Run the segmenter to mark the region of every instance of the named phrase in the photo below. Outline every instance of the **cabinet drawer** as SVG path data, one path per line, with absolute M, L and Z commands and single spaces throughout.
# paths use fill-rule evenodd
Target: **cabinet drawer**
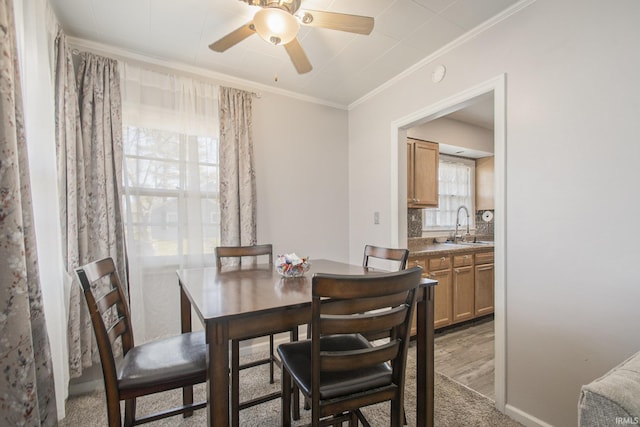
M 440 257 L 433 257 L 428 260 L 428 272 L 439 270 L 447 269 L 451 267 L 451 260 L 450 256 L 444 256 Z
M 454 256 L 453 265 L 454 267 L 458 267 L 469 266 L 473 264 L 473 255 L 471 254 L 467 254 L 463 255 L 458 255 Z
M 494 261 L 494 252 L 492 251 L 490 252 L 477 253 L 475 256 L 475 263 L 478 264 L 484 264 L 493 263 Z
M 423 273 L 426 273 L 426 265 L 427 265 L 425 257 L 411 257 L 410 259 L 409 257 L 407 264 L 407 268 L 420 267 L 423 269 Z

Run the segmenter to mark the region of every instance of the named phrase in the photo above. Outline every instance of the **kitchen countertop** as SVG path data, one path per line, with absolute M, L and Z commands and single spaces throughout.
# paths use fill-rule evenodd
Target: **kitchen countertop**
M 413 257 L 418 256 L 437 256 L 468 253 L 485 252 L 489 250 L 493 250 L 494 246 L 493 242 L 484 242 L 480 244 L 460 243 L 454 243 L 450 242 L 442 243 L 437 243 L 430 239 L 425 239 L 419 238 L 417 239 L 409 239 L 409 256 Z

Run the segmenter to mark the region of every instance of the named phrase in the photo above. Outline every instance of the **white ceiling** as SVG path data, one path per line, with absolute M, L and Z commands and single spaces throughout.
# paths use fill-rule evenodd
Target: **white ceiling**
M 374 30 L 367 36 L 319 28 L 301 27 L 299 39 L 313 67 L 310 73 L 298 75 L 283 47 L 272 46 L 255 34 L 223 53 L 215 53 L 208 48 L 209 44 L 251 20 L 256 8 L 238 0 L 49 0 L 67 36 L 105 45 L 129 53 L 142 55 L 163 61 L 188 65 L 312 97 L 338 106 L 347 106 L 470 30 L 515 4 L 519 0 L 303 0 L 301 9 L 311 9 L 371 16 L 375 18 Z

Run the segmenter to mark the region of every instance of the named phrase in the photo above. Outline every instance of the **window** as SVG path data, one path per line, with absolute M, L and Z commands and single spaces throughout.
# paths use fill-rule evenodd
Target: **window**
M 469 211 L 470 228 L 474 227 L 475 212 L 474 208 L 475 164 L 474 160 L 444 155 L 440 155 L 439 170 L 439 208 L 430 208 L 424 209 L 423 222 L 423 229 L 431 231 L 450 230 L 455 229 L 457 211 L 460 206 L 464 205 Z M 466 219 L 461 218 L 461 224 L 466 228 Z
M 189 135 L 169 131 L 128 126 L 123 133 L 125 160 L 125 208 L 129 241 L 137 244 L 138 252 L 143 252 L 145 256 L 175 257 L 191 253 L 212 253 L 219 240 L 218 171 L 218 140 L 212 137 Z M 201 239 L 193 239 L 189 227 L 194 224 L 200 224 Z M 202 245 L 197 248 L 192 245 Z

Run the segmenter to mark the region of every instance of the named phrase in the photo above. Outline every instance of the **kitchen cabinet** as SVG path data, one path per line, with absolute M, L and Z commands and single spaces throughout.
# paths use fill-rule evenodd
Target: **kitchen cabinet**
M 407 140 L 407 157 L 408 207 L 413 208 L 438 207 L 438 179 L 439 157 L 439 145 L 436 143 L 409 138 Z
M 472 319 L 475 315 L 475 286 L 474 279 L 473 254 L 466 254 L 464 255 L 454 256 L 452 275 L 453 298 L 452 315 L 454 323 Z
M 427 277 L 438 281 L 438 285 L 434 288 L 434 328 L 446 326 L 452 323 L 452 299 L 451 260 L 450 256 L 435 257 L 427 258 Z
M 494 156 L 482 158 L 478 159 L 477 158 L 475 171 L 476 179 L 476 210 L 494 210 Z
M 408 262 L 408 268 L 419 266 L 423 268 L 423 277 L 439 281 L 434 290 L 434 328 L 440 328 L 493 313 L 494 309 L 494 250 L 466 250 L 462 251 L 453 251 L 444 255 L 428 255 L 410 256 Z M 416 334 L 415 312 L 411 334 Z
M 409 258 L 408 268 L 419 266 L 423 268 L 423 276 L 430 279 L 438 281 L 438 285 L 434 286 L 434 328 L 446 326 L 452 323 L 452 292 L 451 269 L 451 256 L 428 257 Z M 412 328 L 412 334 L 415 334 L 415 318 Z
M 437 280 L 438 284 L 434 289 L 434 328 L 438 328 L 452 324 L 452 286 L 451 273 L 450 269 L 429 272 L 427 276 L 430 279 Z
M 495 312 L 494 311 L 494 251 L 478 253 L 475 256 L 475 316 L 481 316 Z

